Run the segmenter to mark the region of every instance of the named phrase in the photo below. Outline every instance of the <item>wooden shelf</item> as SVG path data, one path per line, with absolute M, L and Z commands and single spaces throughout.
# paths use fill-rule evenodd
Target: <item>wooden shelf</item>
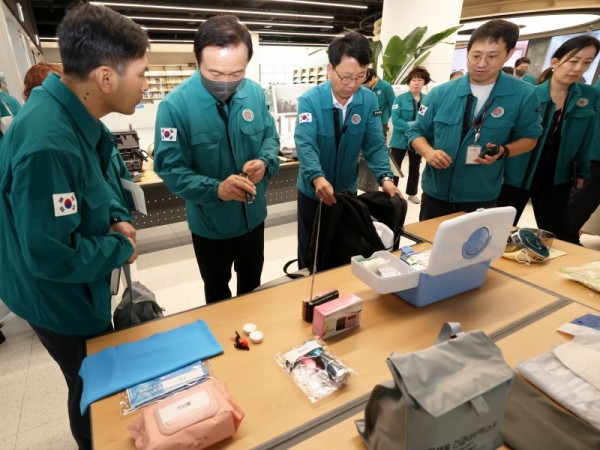
M 161 65 L 153 64 L 148 66 L 148 70 L 146 72 L 146 76 L 148 83 L 150 89 L 144 95 L 145 100 L 161 99 L 178 85 L 194 74 L 196 67 L 192 64 L 169 64 Z
M 293 84 L 319 84 L 327 80 L 327 74 L 326 65 L 321 66 L 294 69 L 293 74 Z

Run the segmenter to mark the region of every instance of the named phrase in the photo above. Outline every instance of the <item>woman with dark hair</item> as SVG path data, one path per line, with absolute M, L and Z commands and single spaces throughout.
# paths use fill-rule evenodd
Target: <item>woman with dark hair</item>
M 29 68 L 24 78 L 24 86 L 23 95 L 25 102 L 28 99 L 33 88 L 40 86 L 49 74 L 53 72 L 61 76 L 63 72 L 62 68 L 56 64 L 42 63 L 38 63 Z
M 536 146 L 531 152 L 511 158 L 506 162 L 503 187 L 498 202 L 498 206 L 512 205 L 517 209 L 516 225 L 528 200 L 531 199 L 538 227 L 553 233 L 560 239 L 574 241 L 569 231 L 569 220 L 568 209 L 571 187 L 581 188 L 590 171 L 589 166 L 594 139 L 596 118 L 600 104 L 597 91 L 591 86 L 576 82 L 590 66 L 600 51 L 600 42 L 592 36 L 585 35 L 570 39 L 562 44 L 552 55 L 551 66 L 540 75 L 536 89 L 541 105 L 543 133 Z
M 393 131 L 390 143 L 390 149 L 392 158 L 399 171 L 408 148 L 406 132 L 410 129 L 411 122 L 414 122 L 422 100 L 426 95 L 421 93 L 424 86 L 428 84 L 431 80 L 429 72 L 424 67 L 416 67 L 407 76 L 409 92 L 398 95 L 395 99 L 392 108 L 392 117 Z M 406 191 L 409 201 L 416 204 L 420 203 L 420 199 L 417 195 L 420 172 L 421 155 L 412 150 L 408 152 L 409 160 L 409 172 Z M 394 177 L 395 185 L 399 181 L 398 177 Z

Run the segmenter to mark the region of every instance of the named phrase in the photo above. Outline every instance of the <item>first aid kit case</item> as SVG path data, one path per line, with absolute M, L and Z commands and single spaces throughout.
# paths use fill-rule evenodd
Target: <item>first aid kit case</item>
M 503 254 L 516 212 L 513 207 L 501 207 L 497 208 L 482 209 L 442 222 L 438 229 L 431 249 L 412 255 L 404 253 L 400 258 L 387 251 L 375 252 L 369 259 L 359 255 L 351 258 L 351 268 L 354 275 L 378 293 L 394 293 L 401 298 L 414 305 L 420 307 L 481 286 L 485 279 L 490 263 Z

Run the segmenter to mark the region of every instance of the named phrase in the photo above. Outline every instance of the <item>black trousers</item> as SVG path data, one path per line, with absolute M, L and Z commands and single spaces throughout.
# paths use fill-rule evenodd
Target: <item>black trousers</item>
M 527 202 L 531 198 L 534 214 L 538 228 L 554 233 L 558 239 L 564 240 L 569 242 L 578 243 L 578 236 L 575 241 L 570 233 L 568 208 L 571 186 L 570 182 L 544 188 L 535 188 L 529 191 L 506 185 L 503 185 L 501 194 L 498 200 L 498 206 L 514 206 L 517 210 L 517 217 L 514 224 L 516 225 Z
M 68 388 L 68 410 L 71 432 L 80 450 L 92 449 L 89 409 L 83 416 L 80 412 L 80 403 L 83 386 L 83 382 L 79 375 L 79 371 L 83 360 L 86 355 L 85 341 L 97 335 L 81 336 L 63 335 L 29 324 L 53 359 L 57 362 L 65 378 Z M 112 331 L 111 325 L 106 331 Z
M 315 219 L 320 202 L 313 199 L 298 191 L 297 203 L 298 233 L 298 269 L 308 268 L 307 267 L 312 269 L 313 261 L 310 260 L 309 255 L 309 251 Z
M 591 161 L 590 167 L 591 175 L 585 182 L 582 188 L 576 191 L 570 196 L 569 205 L 569 210 L 570 232 L 572 242 L 579 242 L 579 232 L 585 223 L 596 210 L 600 204 L 600 161 Z
M 423 193 L 421 200 L 421 207 L 419 217 L 419 221 L 422 221 L 461 211 L 466 212 L 472 212 L 480 208 L 491 208 L 496 206 L 496 200 L 480 202 L 467 202 L 453 203 L 440 200 Z
M 391 147 L 391 155 L 399 169 L 405 156 L 408 152 L 409 162 L 409 168 L 406 192 L 409 196 L 417 194 L 420 174 L 420 165 L 422 157 L 418 153 L 404 149 L 400 149 Z M 395 180 L 396 185 L 399 180 Z
M 237 295 L 241 295 L 252 291 L 259 286 L 264 262 L 264 222 L 248 233 L 238 237 L 226 239 L 211 239 L 192 234 L 192 240 L 197 261 L 204 284 L 204 291 L 207 304 L 232 297 L 228 284 L 231 278 L 232 264 L 237 276 Z

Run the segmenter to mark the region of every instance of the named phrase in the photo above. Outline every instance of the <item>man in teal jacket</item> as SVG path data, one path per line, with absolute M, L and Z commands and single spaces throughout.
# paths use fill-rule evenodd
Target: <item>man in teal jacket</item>
M 524 81 L 534 85 L 536 84 L 536 77 L 528 73 L 531 63 L 530 59 L 526 57 L 523 57 L 516 60 L 514 68 L 514 76 Z
M 384 137 L 387 138 L 387 134 L 389 129 L 389 121 L 391 117 L 391 113 L 395 98 L 395 94 L 393 88 L 390 83 L 378 77 L 376 71 L 370 67 L 367 72 L 366 82 L 362 83 L 376 94 L 381 115 L 380 116 L 383 128 Z
M 388 153 L 382 131 L 377 99 L 374 93 L 361 85 L 366 78 L 367 67 L 371 59 L 371 48 L 366 38 L 358 33 L 350 33 L 331 42 L 328 50 L 329 62 L 327 68 L 329 81 L 310 89 L 299 98 L 297 125 L 295 129 L 295 142 L 300 165 L 298 180 L 298 264 L 300 268 L 310 267 L 309 248 L 315 216 L 320 200 L 330 207 L 335 201 L 334 193 L 344 190 L 356 193 L 358 182 L 359 154 L 362 150 L 368 165 L 384 191 L 390 195 L 401 195 L 393 182 Z
M 540 125 L 539 104 L 534 87 L 500 71 L 513 52 L 520 32 L 517 26 L 505 20 L 495 19 L 480 26 L 471 36 L 467 49 L 468 75 L 434 88 L 424 100 L 418 112 L 416 122 L 409 132 L 408 141 L 427 162 L 422 181 L 423 192 L 420 215 L 420 221 L 460 211 L 470 212 L 480 208 L 493 207 L 500 192 L 505 158 L 529 151 L 533 148 L 542 130 Z M 484 155 L 487 150 L 495 154 Z
M 256 83 L 244 78 L 246 67 L 252 56 L 252 42 L 248 29 L 233 16 L 213 16 L 200 26 L 195 37 L 194 50 L 199 70 L 169 94 L 160 104 L 155 127 L 155 169 L 171 192 L 185 199 L 188 222 L 201 275 L 203 279 L 206 302 L 210 303 L 231 297 L 229 286 L 232 264 L 237 274 L 237 296 L 259 287 L 264 258 L 264 221 L 267 214 L 265 193 L 269 178 L 279 170 L 279 140 L 273 119 L 268 110 L 262 88 Z
M 11 125 L 0 147 L 0 296 L 10 309 L 28 322 L 63 372 L 69 389 L 68 407 L 71 430 L 80 449 L 91 449 L 89 416 L 78 412 L 83 383 L 77 373 L 86 354 L 85 342 L 89 338 L 112 329 L 111 314 L 110 275 L 112 270 L 136 259 L 135 232 L 128 212 L 117 199 L 106 179 L 115 140 L 98 119 L 111 112 L 132 114 L 148 86 L 144 78 L 148 40 L 143 30 L 131 20 L 103 6 L 81 4 L 68 11 L 58 30 L 60 52 L 64 70 L 62 78 L 53 73 L 33 93 Z

